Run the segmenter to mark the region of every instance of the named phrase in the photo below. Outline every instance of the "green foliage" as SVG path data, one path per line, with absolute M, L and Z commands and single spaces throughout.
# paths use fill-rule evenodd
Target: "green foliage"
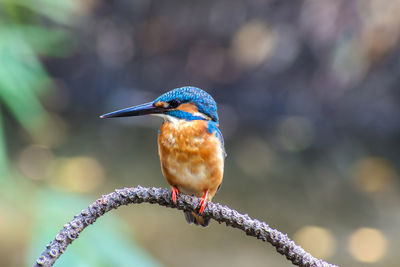
M 66 25 L 73 21 L 72 17 L 76 9 L 76 1 L 30 0 L 0 0 L 0 105 L 5 107 L 28 133 L 33 136 L 37 133 L 38 129 L 44 125 L 48 118 L 47 114 L 40 103 L 39 98 L 49 87 L 51 80 L 40 61 L 40 56 L 57 56 L 65 53 L 69 45 L 67 41 L 68 32 L 64 29 L 48 26 L 54 23 Z M 0 173 L 7 173 L 6 145 L 3 126 L 0 113 Z M 2 179 L 8 175 L 2 175 Z
M 7 110 L 34 140 L 43 130 L 50 118 L 40 102 L 40 98 L 51 89 L 51 78 L 45 69 L 41 61 L 42 57 L 64 56 L 71 46 L 68 29 L 75 17 L 79 2 L 75 0 L 0 0 L 0 180 L 1 184 L 0 190 L 5 206 L 9 200 L 17 213 L 25 214 L 29 213 L 32 217 L 31 223 L 33 224 L 30 240 L 28 246 L 29 254 L 26 265 L 31 266 L 45 245 L 61 227 L 78 209 L 87 205 L 88 201 L 83 199 L 78 195 L 66 194 L 45 189 L 26 182 L 19 174 L 10 168 L 7 156 L 5 128 L 2 112 Z M 133 266 L 160 266 L 157 262 L 153 260 L 137 245 L 129 237 L 130 230 L 117 218 L 107 216 L 84 234 L 57 263 L 58 266 Z M 33 196 L 33 201 L 18 203 L 20 196 Z M 14 179 L 5 179 L 13 174 Z
M 123 222 L 112 216 L 104 216 L 97 221 L 94 225 L 88 227 L 82 234 L 77 241 L 73 242 L 68 248 L 66 253 L 61 256 L 56 265 L 59 266 L 122 266 L 145 266 L 152 267 L 161 266 L 158 262 L 153 259 L 130 238 L 130 228 Z M 76 207 L 84 207 L 89 205 L 90 200 L 71 194 L 67 194 L 58 191 L 44 190 L 38 193 L 36 200 L 36 210 L 41 211 L 33 217 L 32 237 L 30 246 L 30 250 L 27 262 L 27 266 L 31 266 L 50 240 L 52 240 L 63 224 L 70 220 L 77 212 Z

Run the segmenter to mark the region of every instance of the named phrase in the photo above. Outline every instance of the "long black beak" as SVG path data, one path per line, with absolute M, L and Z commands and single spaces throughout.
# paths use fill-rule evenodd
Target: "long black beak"
M 157 107 L 153 105 L 153 101 L 148 103 L 143 104 L 136 106 L 127 108 L 101 115 L 100 118 L 124 117 L 132 116 L 136 116 L 152 114 L 157 114 L 162 113 L 166 110 L 163 108 Z

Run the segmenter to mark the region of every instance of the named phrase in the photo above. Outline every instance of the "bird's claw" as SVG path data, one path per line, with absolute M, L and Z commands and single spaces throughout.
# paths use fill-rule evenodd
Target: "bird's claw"
M 200 204 L 200 208 L 199 213 L 201 214 L 203 213 L 207 203 L 208 195 L 208 191 L 207 189 L 201 199 Z
M 176 187 L 172 187 L 171 192 L 172 190 L 172 200 L 175 205 L 177 201 L 177 196 L 179 192 L 177 188 Z

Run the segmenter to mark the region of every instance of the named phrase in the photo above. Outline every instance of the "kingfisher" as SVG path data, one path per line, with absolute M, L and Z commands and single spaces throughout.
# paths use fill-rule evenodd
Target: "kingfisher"
M 111 112 L 100 116 L 100 118 L 107 118 L 148 115 L 152 115 L 164 118 L 158 134 L 158 151 L 163 175 L 171 187 L 173 203 L 177 203 L 177 194 L 181 193 L 201 197 L 199 212 L 185 212 L 185 219 L 189 224 L 193 223 L 205 227 L 209 225 L 210 218 L 205 218 L 201 216 L 206 206 L 207 201 L 211 201 L 221 185 L 223 177 L 225 153 L 223 137 L 218 127 L 219 121 L 216 103 L 212 97 L 202 89 L 190 86 L 177 88 L 163 94 L 151 102 Z

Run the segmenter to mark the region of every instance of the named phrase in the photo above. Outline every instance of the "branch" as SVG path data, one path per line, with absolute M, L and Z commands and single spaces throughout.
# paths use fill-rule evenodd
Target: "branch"
M 101 216 L 112 209 L 116 209 L 120 206 L 135 203 L 141 203 L 145 202 L 178 209 L 186 211 L 195 211 L 199 204 L 199 198 L 179 193 L 176 205 L 172 202 L 170 190 L 157 188 L 146 188 L 139 186 L 131 188 L 118 189 L 108 195 L 104 195 L 88 207 L 88 209 L 83 210 L 71 221 L 64 225 L 64 227 L 56 236 L 54 240 L 47 245 L 45 250 L 37 260 L 34 267 L 47 267 L 52 266 L 55 262 L 65 251 L 68 245 L 79 236 L 80 233 L 89 225 L 93 223 Z M 204 217 L 210 217 L 220 223 L 224 222 L 228 226 L 240 229 L 249 235 L 270 243 L 274 246 L 279 253 L 283 255 L 295 265 L 300 266 L 324 266 L 335 267 L 336 265 L 330 264 L 322 260 L 315 258 L 310 254 L 306 252 L 287 237 L 287 235 L 269 227 L 265 222 L 261 222 L 246 215 L 241 214 L 234 210 L 222 205 L 208 202 L 203 214 Z

